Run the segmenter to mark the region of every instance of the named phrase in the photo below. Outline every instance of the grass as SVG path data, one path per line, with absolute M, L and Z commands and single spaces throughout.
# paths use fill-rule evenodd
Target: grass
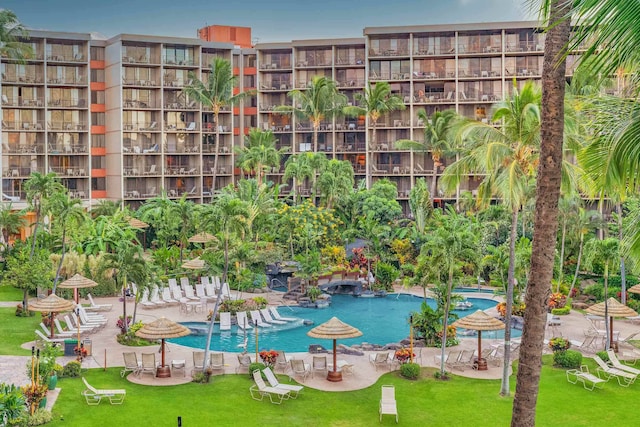
M 19 347 L 26 342 L 33 341 L 35 337 L 34 330 L 39 327 L 38 325 L 41 320 L 41 315 L 38 313 L 31 317 L 15 317 L 15 307 L 0 308 L 0 335 L 3 339 L 0 339 L 0 355 L 30 355 L 31 351 Z
M 0 301 L 22 301 L 23 291 L 12 286 L 0 285 Z
M 247 375 L 215 376 L 210 384 L 190 384 L 168 387 L 154 387 L 132 384 L 120 378 L 118 368 L 111 368 L 105 371 L 94 369 L 82 374 L 97 388 L 126 388 L 127 396 L 122 406 L 112 406 L 103 401 L 99 406 L 88 406 L 81 394 L 83 387 L 80 378 L 64 378 L 57 385 L 63 389 L 53 410 L 54 420 L 50 426 L 71 425 L 75 426 L 150 425 L 176 425 L 177 416 L 182 416 L 183 425 L 196 426 L 215 425 L 254 426 L 257 420 L 266 425 L 307 426 L 351 426 L 396 425 L 392 416 L 386 416 L 380 424 L 377 418 L 381 384 L 395 384 L 400 423 L 407 425 L 453 426 L 484 426 L 509 425 L 513 399 L 499 397 L 500 381 L 470 379 L 453 375 L 450 381 L 443 382 L 432 379 L 433 369 L 423 368 L 421 380 L 413 381 L 402 379 L 396 371 L 385 375 L 373 386 L 362 390 L 347 392 L 325 392 L 306 388 L 296 400 L 285 401 L 282 405 L 273 405 L 266 401 L 252 401 L 248 390 L 252 383 Z M 640 396 L 638 385 L 623 389 L 614 382 L 605 384 L 604 389 L 591 392 L 567 382 L 564 370 L 549 366 L 550 359 L 545 357 L 537 409 L 537 424 L 547 426 L 588 426 L 599 425 L 634 426 L 638 423 L 624 408 L 634 408 Z M 281 376 L 280 381 L 287 382 L 286 377 Z

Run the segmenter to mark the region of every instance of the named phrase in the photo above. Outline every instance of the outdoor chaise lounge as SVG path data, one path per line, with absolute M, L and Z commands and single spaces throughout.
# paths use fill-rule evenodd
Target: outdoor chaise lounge
M 89 307 L 85 307 L 85 310 L 92 311 L 90 310 L 97 311 L 108 311 L 112 309 L 112 304 L 96 304 L 91 294 L 89 292 L 87 295 L 87 299 L 88 299 L 91 305 Z
M 272 370 L 267 366 L 263 371 L 263 372 L 267 380 L 271 387 L 279 388 L 284 390 L 288 390 L 290 393 L 290 397 L 296 399 L 299 393 L 299 392 L 303 390 L 304 386 L 284 384 L 279 383 L 275 375 Z
M 615 377 L 621 386 L 627 387 L 634 382 L 637 376 L 628 372 L 608 366 L 598 355 L 594 355 L 594 359 L 598 365 L 597 371 L 600 378 L 604 377 L 607 381 L 613 377 Z
M 84 383 L 87 388 L 81 393 L 85 398 L 88 405 L 97 405 L 101 402 L 102 398 L 108 398 L 112 405 L 117 404 L 122 404 L 126 395 L 126 390 L 122 389 L 97 389 L 90 385 L 84 377 L 82 379 Z
M 251 310 L 250 313 L 251 319 L 254 325 L 254 326 L 265 327 L 269 327 L 273 326 L 263 321 L 258 310 Z
M 568 382 L 573 384 L 577 384 L 577 382 L 582 382 L 584 388 L 590 391 L 597 387 L 602 388 L 606 380 L 600 378 L 590 373 L 586 365 L 582 365 L 580 370 L 576 369 L 570 369 L 566 371 L 566 375 Z
M 392 385 L 383 385 L 381 391 L 381 397 L 379 409 L 379 417 L 382 422 L 382 415 L 388 414 L 389 415 L 395 415 L 396 423 L 398 422 L 398 414 L 396 402 L 395 397 L 395 387 Z
M 248 321 L 246 312 L 237 312 L 236 314 L 237 324 L 238 328 L 243 329 L 252 329 L 252 327 L 249 321 Z
M 221 312 L 220 315 L 220 330 L 223 331 L 227 331 L 231 329 L 231 313 L 229 312 Z
M 246 369 L 248 373 L 251 363 L 251 359 L 249 355 L 245 353 L 240 353 L 242 354 L 237 354 L 238 364 L 236 368 L 236 374 L 245 369 Z
M 65 342 L 65 338 L 50 338 L 48 337 L 39 330 L 35 329 L 35 333 L 38 337 L 38 340 L 41 341 L 49 343 L 54 345 L 57 344 Z
M 270 311 L 266 308 L 262 309 L 260 309 L 260 312 L 267 323 L 276 324 L 285 324 L 288 322 L 279 320 L 273 318 Z
M 269 311 L 270 311 L 274 319 L 282 321 L 285 321 L 290 322 L 298 320 L 299 319 L 289 317 L 285 317 L 281 316 L 276 307 L 269 307 Z
M 609 358 L 610 364 L 615 368 L 629 373 L 637 376 L 640 375 L 640 369 L 635 368 L 627 365 L 623 365 L 619 360 L 615 352 L 610 348 L 607 352 Z
M 141 374 L 150 373 L 154 376 L 156 375 L 156 371 L 157 367 L 155 360 L 155 353 L 142 353 L 141 356 L 142 361 Z
M 224 374 L 224 353 L 218 352 L 211 352 L 210 355 L 209 368 L 213 370 L 222 371 L 222 374 Z
M 260 370 L 254 370 L 253 375 L 255 384 L 250 387 L 250 393 L 253 399 L 262 401 L 266 395 L 268 396 L 271 402 L 275 404 L 281 404 L 283 400 L 287 399 L 291 396 L 291 391 L 276 387 L 267 386 L 262 378 Z

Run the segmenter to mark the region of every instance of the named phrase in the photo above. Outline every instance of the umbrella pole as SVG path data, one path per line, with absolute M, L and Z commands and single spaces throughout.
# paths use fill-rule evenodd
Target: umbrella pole
M 52 310 L 50 313 L 50 338 L 53 339 L 55 334 L 54 331 L 54 313 Z
M 613 329 L 613 316 L 609 316 L 610 323 L 609 332 L 610 344 L 609 348 L 612 349 L 614 349 L 617 353 L 617 348 L 614 348 Z
M 336 339 L 333 339 L 333 370 L 329 371 L 327 376 L 327 380 L 333 382 L 338 382 L 342 381 L 342 373 L 339 371 L 337 371 L 337 366 L 336 343 Z
M 156 370 L 156 377 L 161 378 L 167 378 L 171 377 L 171 374 L 170 367 L 165 365 L 165 338 L 161 338 L 161 366 L 159 366 Z

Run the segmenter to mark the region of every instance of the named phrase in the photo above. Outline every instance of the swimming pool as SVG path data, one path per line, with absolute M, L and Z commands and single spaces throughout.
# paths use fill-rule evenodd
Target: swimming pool
M 405 294 L 392 294 L 384 298 L 356 298 L 345 295 L 334 295 L 330 307 L 323 309 L 292 307 L 280 307 L 279 311 L 283 316 L 300 318 L 299 320 L 285 325 L 263 328 L 258 331 L 258 349 L 280 349 L 290 352 L 306 352 L 310 344 L 320 344 L 327 348 L 332 346 L 331 340 L 320 340 L 306 336 L 309 330 L 335 316 L 344 322 L 361 330 L 363 335 L 357 338 L 338 340 L 340 344 L 351 345 L 365 343 L 384 345 L 402 340 L 409 336 L 408 320 L 410 313 L 419 311 L 423 298 Z M 234 325 L 231 331 L 220 331 L 219 326 L 215 324 L 211 349 L 221 351 L 240 352 L 246 335 Z M 182 324 L 199 333 L 167 341 L 174 343 L 195 348 L 204 348 L 206 341 L 207 322 L 186 322 Z M 479 309 L 484 310 L 495 306 L 497 302 L 487 299 L 467 298 L 474 306 L 469 310 L 455 311 L 461 318 Z M 246 334 L 248 351 L 255 349 L 255 330 L 251 329 Z M 483 338 L 500 338 L 500 331 L 483 332 Z M 522 332 L 514 329 L 511 336 L 519 336 Z M 304 325 L 303 320 L 313 320 L 313 325 Z M 429 305 L 435 308 L 435 302 L 431 299 L 427 299 Z

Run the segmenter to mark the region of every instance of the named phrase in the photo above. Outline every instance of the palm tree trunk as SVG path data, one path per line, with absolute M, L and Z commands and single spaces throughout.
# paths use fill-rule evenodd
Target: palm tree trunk
M 577 259 L 576 268 L 572 282 L 570 287 L 568 296 L 571 297 L 572 293 L 573 290 L 577 281 L 577 277 L 579 273 L 579 269 L 580 267 L 583 250 L 584 242 L 584 235 L 586 234 L 581 232 L 580 236 L 579 251 Z
M 66 226 L 63 227 L 62 238 L 62 251 L 61 258 L 58 265 L 53 285 L 53 290 L 51 291 L 55 294 L 58 282 L 60 278 L 60 274 L 66 253 L 66 247 L 65 243 L 66 233 Z
M 437 187 L 436 176 L 437 178 L 437 163 L 436 159 L 432 159 L 434 160 L 434 165 L 432 175 L 432 179 L 430 187 L 432 206 L 436 207 L 435 206 L 435 202 Z
M 567 222 L 565 218 L 562 225 L 561 248 L 559 263 L 559 274 L 557 283 L 556 288 L 556 292 L 559 292 L 563 277 L 563 268 L 564 260 L 565 244 L 566 234 Z
M 621 303 L 626 305 L 626 275 L 625 260 L 624 256 L 621 251 L 620 260 L 620 265 L 621 287 Z M 623 240 L 623 212 L 622 207 L 620 202 L 617 201 L 616 208 L 618 215 L 618 239 L 621 245 Z
M 209 355 L 211 343 L 212 336 L 215 322 L 219 308 L 221 302 L 223 298 L 222 291 L 222 285 L 218 289 L 218 293 L 216 301 L 208 328 L 207 335 L 206 343 L 204 351 L 204 355 L 205 367 L 209 359 Z M 224 280 L 226 281 L 226 277 Z
M 605 261 L 604 280 L 604 300 L 605 304 L 604 308 L 605 308 L 604 314 L 605 324 L 605 333 L 606 331 L 605 338 L 606 338 L 605 345 L 605 350 L 610 350 L 610 336 L 614 332 L 610 330 L 610 324 L 608 316 L 608 279 L 609 261 Z
M 541 368 L 541 360 L 548 299 L 553 271 L 555 244 L 558 228 L 558 202 L 560 193 L 561 171 L 563 155 L 564 105 L 566 62 L 559 59 L 570 37 L 570 19 L 566 18 L 571 11 L 572 3 L 559 0 L 552 0 L 549 19 L 551 25 L 546 33 L 542 83 L 543 93 L 541 119 L 541 143 L 537 176 L 536 201 L 530 275 L 525 296 L 526 307 L 515 394 L 512 413 L 511 427 L 534 427 Z
M 453 264 L 451 264 L 449 268 L 449 274 L 447 286 L 447 294 L 445 300 L 444 314 L 443 323 L 443 331 L 441 349 L 440 372 L 442 378 L 445 374 L 445 357 L 447 337 L 448 319 L 451 300 L 450 301 L 453 278 Z
M 214 158 L 212 182 L 211 194 L 213 195 L 215 194 L 217 173 L 218 169 L 219 147 L 219 127 L 218 129 L 219 111 L 216 109 L 214 109 L 214 127 L 215 133 L 214 154 Z
M 370 189 L 372 185 L 372 179 L 371 166 L 373 162 L 373 152 L 372 147 L 375 146 L 376 140 L 376 121 L 373 121 L 373 126 L 371 132 L 371 141 L 368 143 L 366 143 L 365 150 L 366 165 L 365 172 L 366 188 Z
M 227 282 L 228 269 L 229 259 L 229 248 L 228 246 L 229 240 L 228 231 L 225 236 L 224 243 L 224 257 L 223 278 L 223 282 Z
M 510 396 L 509 374 L 510 368 L 510 346 L 512 309 L 513 305 L 515 281 L 515 245 L 517 237 L 517 230 L 518 208 L 514 207 L 512 213 L 512 219 L 510 231 L 509 256 L 509 264 L 507 281 L 506 302 L 505 323 L 504 346 L 504 359 L 502 381 L 500 394 L 503 396 Z
M 41 209 L 39 203 L 36 209 L 36 215 L 32 239 L 32 243 L 30 255 L 30 259 L 32 260 L 35 254 L 35 249 L 37 238 L 37 233 L 40 220 L 41 213 Z

